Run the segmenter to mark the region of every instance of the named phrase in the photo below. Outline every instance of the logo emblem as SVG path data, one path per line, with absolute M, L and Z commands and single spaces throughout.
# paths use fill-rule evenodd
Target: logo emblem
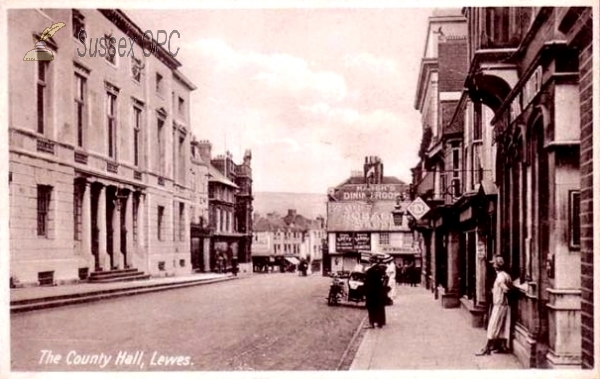
M 53 53 L 48 49 L 47 49 L 45 41 L 51 37 L 59 30 L 67 24 L 60 22 L 54 24 L 43 31 L 38 42 L 35 44 L 35 49 L 31 50 L 24 56 L 23 61 L 52 61 L 54 57 Z

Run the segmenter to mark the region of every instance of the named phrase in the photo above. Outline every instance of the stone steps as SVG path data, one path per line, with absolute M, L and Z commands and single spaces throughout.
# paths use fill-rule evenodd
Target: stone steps
M 149 279 L 150 275 L 133 268 L 128 269 L 105 271 L 96 271 L 91 273 L 88 279 L 88 282 L 93 283 L 111 283 L 125 281 L 142 280 Z

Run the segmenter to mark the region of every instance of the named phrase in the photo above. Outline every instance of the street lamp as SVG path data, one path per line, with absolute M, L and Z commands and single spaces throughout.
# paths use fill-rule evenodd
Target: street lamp
M 404 202 L 405 198 L 405 197 L 404 193 L 403 193 L 396 197 L 396 204 L 394 210 L 391 212 L 393 217 L 394 225 L 397 226 L 401 226 L 402 224 L 403 219 L 404 215 L 406 212 L 402 203 Z

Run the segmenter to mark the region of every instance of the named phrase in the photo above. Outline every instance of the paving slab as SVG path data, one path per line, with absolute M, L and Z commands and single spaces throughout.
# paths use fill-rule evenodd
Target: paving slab
M 454 369 L 466 370 L 477 369 L 521 369 L 522 367 L 515 356 L 511 354 L 496 354 L 480 357 L 474 355 L 486 342 L 486 333 L 484 329 L 471 327 L 465 320 L 460 309 L 442 309 L 440 302 L 434 299 L 432 293 L 420 287 L 398 286 L 394 305 L 386 307 L 387 325 L 380 329 L 367 329 L 363 339 L 349 370 L 375 370 Z
M 159 284 L 177 283 L 218 278 L 225 277 L 225 274 L 220 274 L 207 273 L 203 274 L 198 274 L 175 277 L 165 277 L 134 281 L 109 283 L 91 283 L 85 282 L 74 284 L 51 286 L 36 286 L 20 288 L 15 288 L 10 290 L 10 298 L 11 302 L 44 297 L 65 295 L 77 293 L 87 293 L 102 290 L 107 290 L 125 288 L 148 287 Z
M 142 280 L 108 283 L 95 283 L 85 282 L 76 284 L 56 286 L 41 286 L 10 289 L 10 297 L 11 313 L 29 311 L 56 307 L 80 303 L 96 301 L 121 296 L 128 296 L 145 293 L 172 289 L 217 282 L 237 278 L 230 274 L 201 273 L 183 276 L 171 277 L 153 278 Z

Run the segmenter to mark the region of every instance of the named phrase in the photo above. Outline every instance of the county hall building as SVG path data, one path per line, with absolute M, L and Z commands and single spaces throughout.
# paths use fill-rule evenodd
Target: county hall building
M 208 218 L 207 184 L 208 166 L 192 156 L 189 98 L 195 87 L 179 70 L 182 64 L 160 45 L 152 54 L 142 52 L 142 30 L 120 10 L 18 9 L 8 11 L 9 92 L 10 273 L 12 285 L 45 284 L 71 282 L 109 272 L 105 279 L 126 275 L 139 277 L 173 275 L 191 272 L 189 225 Z M 23 61 L 25 54 L 33 48 L 43 30 L 59 21 L 67 24 L 45 42 L 55 57 L 52 61 Z M 133 45 L 133 55 L 95 55 L 90 42 L 102 37 L 137 41 Z M 85 47 L 78 37 L 81 29 L 86 31 Z

